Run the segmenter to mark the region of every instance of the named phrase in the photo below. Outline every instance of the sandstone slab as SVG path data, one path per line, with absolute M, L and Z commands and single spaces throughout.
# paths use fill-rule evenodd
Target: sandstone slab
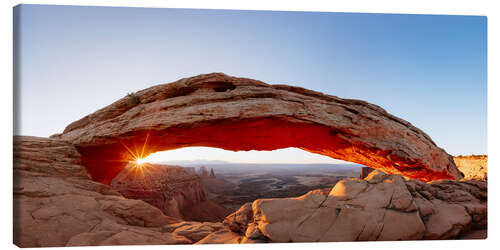
M 327 195 L 319 190 L 310 192 L 300 197 L 273 199 L 258 199 L 252 203 L 253 217 L 245 216 L 247 223 L 245 234 L 240 231 L 245 227 L 238 224 L 229 228 L 242 237 L 241 243 L 280 242 L 299 242 L 366 241 L 411 240 L 434 239 L 454 239 L 470 234 L 471 230 L 480 231 L 486 228 L 487 213 L 486 198 L 486 185 L 480 181 L 463 180 L 459 181 L 444 180 L 425 183 L 418 180 L 407 180 L 401 176 L 388 174 L 375 170 L 364 179 L 352 178 L 339 181 Z M 234 224 L 234 217 L 248 215 L 249 206 L 245 205 L 227 219 Z

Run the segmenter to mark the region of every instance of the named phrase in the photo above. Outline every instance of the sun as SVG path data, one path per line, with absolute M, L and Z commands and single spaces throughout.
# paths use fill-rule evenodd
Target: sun
M 125 143 L 120 140 L 120 142 L 123 146 L 128 152 L 129 154 L 126 158 L 125 162 L 127 162 L 131 165 L 136 169 L 140 169 L 142 173 L 143 168 L 147 167 L 151 164 L 146 164 L 150 161 L 146 160 L 146 158 L 150 153 L 148 153 L 149 151 L 147 148 L 148 141 L 150 134 L 151 130 L 148 130 L 147 134 L 145 138 L 144 143 L 141 148 L 137 148 L 137 145 L 134 145 L 133 149 L 126 145 L 126 143 Z
M 142 165 L 147 162 L 145 158 L 137 158 L 134 162 L 135 164 L 139 166 Z

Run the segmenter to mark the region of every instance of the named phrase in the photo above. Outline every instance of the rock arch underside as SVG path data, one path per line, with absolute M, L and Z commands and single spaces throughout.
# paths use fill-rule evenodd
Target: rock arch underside
M 146 156 L 154 152 L 192 146 L 206 146 L 235 151 L 246 150 L 271 150 L 292 147 L 346 161 L 362 164 L 392 174 L 400 174 L 410 178 L 425 181 L 441 179 L 459 179 L 463 176 L 456 166 L 452 157 L 436 145 L 428 135 L 408 122 L 390 114 L 380 107 L 361 100 L 345 99 L 294 86 L 282 85 L 272 85 L 252 79 L 232 77 L 221 73 L 213 73 L 182 79 L 171 83 L 158 85 L 130 94 L 107 106 L 68 125 L 63 132 L 52 137 L 72 142 L 82 156 L 82 162 L 87 168 L 94 180 L 107 184 L 133 159 L 132 155 Z

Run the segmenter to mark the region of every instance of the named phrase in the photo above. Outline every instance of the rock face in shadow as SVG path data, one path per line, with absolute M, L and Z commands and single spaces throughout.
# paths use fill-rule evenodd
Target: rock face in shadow
M 239 210 L 227 217 L 224 222 L 239 238 L 240 243 L 267 242 L 305 242 L 409 240 L 434 239 L 455 239 L 474 230 L 485 230 L 487 219 L 487 188 L 485 182 L 468 180 L 456 181 L 447 180 L 424 183 L 418 180 L 407 181 L 402 176 L 388 174 L 375 170 L 364 179 L 353 178 L 339 181 L 328 194 L 322 190 L 316 190 L 299 197 L 276 199 L 258 199 L 250 205 L 246 204 Z
M 177 166 L 160 165 L 158 164 L 145 163 L 141 165 L 130 164 L 115 177 L 111 182 L 110 186 L 127 198 L 142 200 L 162 210 L 165 215 L 185 220 L 206 221 L 216 222 L 221 221 L 229 212 L 225 208 L 210 201 L 207 198 L 199 176 L 195 174 L 188 173 L 184 168 Z
M 81 245 L 118 245 L 141 244 L 192 244 L 191 240 L 179 234 L 163 232 L 161 227 L 182 221 L 172 217 L 166 216 L 157 208 L 139 200 L 126 199 L 108 186 L 91 180 L 87 171 L 81 164 L 80 155 L 73 145 L 67 142 L 52 139 L 35 137 L 14 136 L 14 244 L 21 247 L 55 247 Z
M 344 99 L 297 87 L 285 85 L 270 85 L 253 79 L 232 77 L 219 73 L 214 73 L 182 79 L 171 83 L 154 86 L 127 96 L 67 126 L 63 133 L 51 137 L 72 141 L 82 156 L 82 164 L 86 166 L 94 180 L 107 184 L 134 158 L 130 152 L 143 152 L 143 157 L 153 152 L 192 146 L 207 146 L 236 151 L 245 150 L 271 150 L 289 147 L 296 147 L 310 152 L 365 165 L 388 173 L 399 174 L 424 181 L 462 178 L 451 156 L 435 144 L 427 134 L 405 121 L 388 113 L 380 107 L 360 100 Z
M 454 161 L 458 168 L 464 175 L 464 179 L 477 180 L 487 180 L 488 162 L 488 156 L 484 155 L 479 156 L 464 156 L 454 157 Z

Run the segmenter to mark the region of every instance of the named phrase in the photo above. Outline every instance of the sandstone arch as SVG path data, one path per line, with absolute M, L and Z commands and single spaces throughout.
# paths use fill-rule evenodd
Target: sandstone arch
M 360 100 L 344 99 L 297 87 L 282 85 L 271 85 L 252 79 L 231 77 L 221 73 L 213 73 L 179 80 L 171 83 L 154 86 L 127 96 L 67 126 L 63 133 L 52 136 L 70 141 L 75 145 L 82 156 L 82 161 L 96 181 L 107 183 L 126 165 L 132 151 L 145 156 L 154 152 L 190 146 L 201 146 L 216 147 L 228 150 L 271 150 L 289 147 L 295 147 L 334 158 L 362 164 L 394 174 L 399 174 L 424 181 L 439 179 L 458 179 L 462 177 L 450 155 L 436 145 L 429 136 L 409 123 L 388 113 L 380 107 Z

